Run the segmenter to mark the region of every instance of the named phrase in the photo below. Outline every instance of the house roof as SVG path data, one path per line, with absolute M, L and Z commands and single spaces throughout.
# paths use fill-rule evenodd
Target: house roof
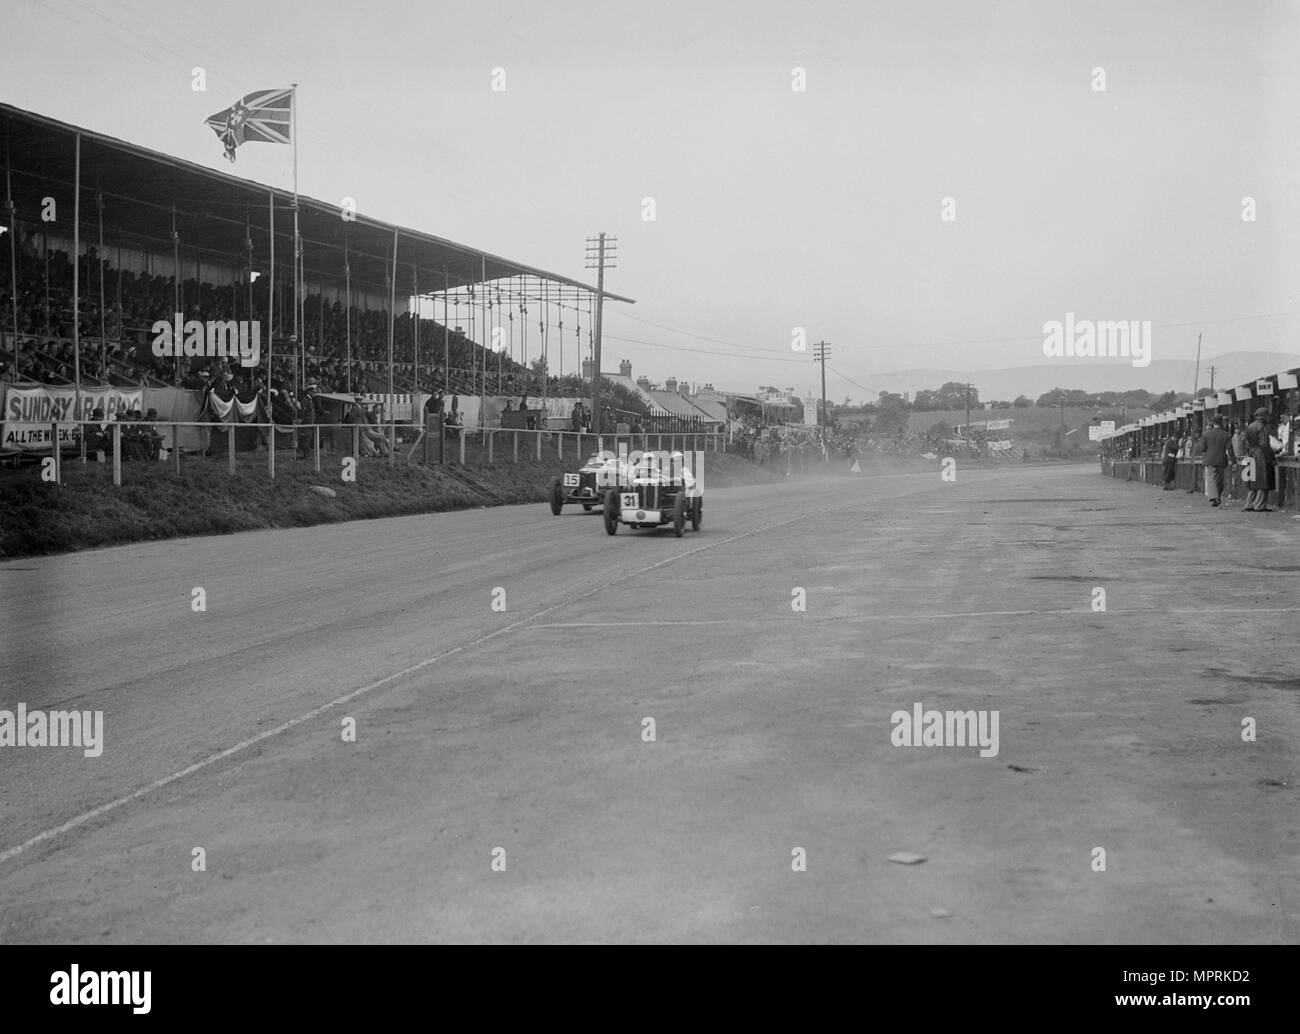
M 602 373 L 602 378 L 612 383 L 618 384 L 626 388 L 644 401 L 652 415 L 660 416 L 671 415 L 681 415 L 672 412 L 659 403 L 652 394 L 640 386 L 630 377 L 615 373 Z

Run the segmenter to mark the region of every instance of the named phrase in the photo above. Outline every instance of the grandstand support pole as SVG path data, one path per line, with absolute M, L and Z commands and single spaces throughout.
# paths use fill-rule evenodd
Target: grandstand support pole
M 173 246 L 174 270 L 173 313 L 183 312 L 181 305 L 181 287 L 183 275 L 180 262 L 180 253 L 179 236 L 176 226 L 176 209 L 174 201 L 171 210 L 171 234 Z M 180 388 L 180 362 L 181 352 L 180 348 L 174 348 L 174 354 L 173 387 Z
M 79 341 L 80 235 L 81 132 L 77 132 L 75 136 L 73 228 L 73 271 L 72 328 L 74 359 L 74 415 L 77 420 L 82 418 L 81 407 L 80 345 Z M 12 290 L 16 293 L 18 286 L 16 282 L 12 285 Z M 55 446 L 57 452 L 58 446 L 56 438 Z
M 179 478 L 181 472 L 181 461 L 179 445 L 179 429 L 177 425 L 173 423 L 171 431 L 171 450 L 173 462 L 174 472 Z
M 100 321 L 100 352 L 101 370 L 107 373 L 107 350 L 104 275 L 105 261 L 103 257 L 104 253 L 103 232 L 103 196 L 97 181 L 96 203 L 97 207 L 98 237 L 97 255 Z
M 267 279 L 268 285 L 268 316 L 266 332 L 267 344 L 267 357 L 268 385 L 270 385 L 273 367 L 274 350 L 273 346 L 274 324 L 275 239 L 274 218 L 274 192 L 269 190 L 269 266 Z M 233 473 L 233 451 L 231 472 Z
M 444 360 L 442 392 L 445 399 L 446 389 L 449 385 L 449 317 L 448 313 L 449 295 L 449 280 L 446 267 L 444 265 L 444 311 L 443 315 L 444 335 Z
M 419 334 L 421 315 L 421 308 L 418 284 L 418 267 L 413 262 L 412 269 L 413 278 L 412 285 L 413 296 L 415 301 L 415 313 L 412 321 L 413 341 L 413 382 L 412 391 L 417 394 L 420 390 Z
M 293 300 L 292 339 L 296 354 L 300 344 L 299 335 L 299 274 L 301 258 L 301 250 L 299 225 L 298 169 L 297 148 L 298 128 L 296 110 L 296 83 L 291 83 L 291 95 L 290 130 L 292 150 L 293 192 L 293 228 L 294 238 L 293 261 Z M 303 352 L 304 376 L 305 374 L 305 346 Z
M 486 255 L 481 252 L 481 267 L 480 296 L 482 301 L 483 311 L 482 331 L 479 337 L 485 337 L 489 332 L 488 325 L 486 263 Z M 481 387 L 481 398 L 478 419 L 480 427 L 485 426 L 485 410 L 487 369 L 486 348 L 484 342 L 480 341 L 479 345 L 483 364 L 483 375 Z
M 395 225 L 393 236 L 393 251 L 389 277 L 390 297 L 388 329 L 388 345 L 389 365 L 388 392 L 390 396 L 395 393 L 394 380 L 394 329 L 395 307 L 395 286 L 397 266 L 398 238 L 399 231 Z
M 351 324 L 350 316 L 351 308 L 350 269 L 346 240 L 344 250 L 345 300 L 345 331 L 346 353 L 346 389 L 350 394 L 352 390 Z
M 112 425 L 112 456 L 113 482 L 115 487 L 120 487 L 122 483 L 121 472 L 121 423 L 115 420 Z
M 9 125 L 6 119 L 6 203 L 9 219 L 9 233 L 11 280 L 11 310 L 13 339 L 11 343 L 15 358 L 15 369 L 17 368 L 18 352 L 18 310 L 17 243 L 16 205 L 13 200 L 12 193 Z

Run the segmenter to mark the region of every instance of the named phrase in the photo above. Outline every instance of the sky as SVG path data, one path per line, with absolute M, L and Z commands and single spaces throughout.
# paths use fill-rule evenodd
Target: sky
M 288 148 L 245 144 L 232 170 L 205 118 L 252 91 L 298 83 L 299 190 L 332 203 L 353 196 L 359 211 L 587 282 L 585 237 L 603 231 L 619 237 L 619 260 L 606 285 L 637 304 L 606 304 L 603 367 L 612 371 L 623 357 L 656 382 L 671 377 L 746 391 L 765 383 L 807 392 L 820 383 L 812 353 L 792 350 L 795 328 L 830 344 L 827 396 L 873 398 L 882 372 L 922 368 L 982 370 L 1056 362 L 1102 361 L 1043 357 L 1044 323 L 1055 320 L 1151 320 L 1153 359 L 1190 356 L 1202 332 L 1205 358 L 1243 349 L 1300 353 L 1300 185 L 1296 106 L 1300 94 L 1300 6 L 1294 3 L 1118 2 L 692 2 L 402 3 L 154 2 L 150 0 L 5 0 L 1 101 L 263 183 L 292 185 Z M 194 68 L 204 68 L 206 91 L 192 89 Z M 1118 360 L 1115 387 L 1122 390 L 1128 363 Z M 1243 198 L 1253 198 L 1255 219 L 1243 220 Z

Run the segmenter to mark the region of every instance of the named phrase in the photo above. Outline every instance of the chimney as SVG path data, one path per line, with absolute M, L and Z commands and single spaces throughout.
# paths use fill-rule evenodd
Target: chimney
M 690 396 L 690 383 L 684 381 L 680 383 L 679 389 L 681 396 Z
M 675 377 L 670 377 L 665 382 L 665 391 L 671 393 L 677 393 L 677 381 Z
M 649 390 L 651 387 L 651 381 L 644 375 L 642 375 L 636 379 L 636 384 L 643 390 Z
M 586 359 L 582 361 L 582 378 L 589 381 L 593 379 L 594 360 L 590 359 Z
M 631 378 L 632 372 L 632 363 L 625 359 L 620 362 L 619 370 L 621 376 Z

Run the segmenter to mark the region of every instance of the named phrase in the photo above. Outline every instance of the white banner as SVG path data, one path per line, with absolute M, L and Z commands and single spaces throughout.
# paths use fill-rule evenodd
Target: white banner
M 81 388 L 79 408 L 75 386 L 49 385 L 17 386 L 12 384 L 7 387 L 3 407 L 3 428 L 0 432 L 0 449 L 32 451 L 50 450 L 51 423 L 92 419 L 95 408 L 103 408 L 103 420 L 108 423 L 120 412 L 143 409 L 144 393 L 143 388 L 85 387 Z M 73 424 L 59 427 L 60 444 L 70 448 L 76 443 Z
M 988 448 L 992 451 L 1005 451 L 1011 449 L 1013 444 L 1010 440 L 997 440 L 988 442 Z

